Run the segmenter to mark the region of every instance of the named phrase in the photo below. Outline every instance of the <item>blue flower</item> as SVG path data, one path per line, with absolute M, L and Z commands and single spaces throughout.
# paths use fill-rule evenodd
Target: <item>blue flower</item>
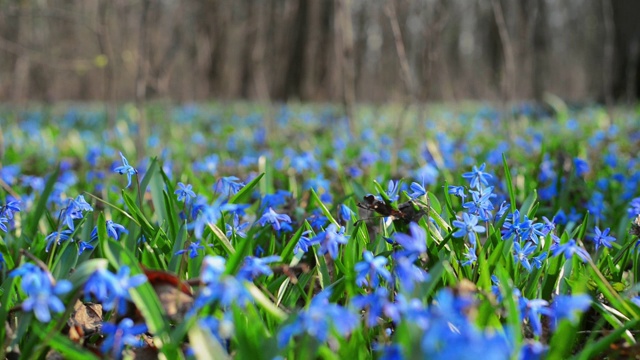
M 488 186 L 489 184 L 488 180 L 493 177 L 491 174 L 484 172 L 486 166 L 487 165 L 483 163 L 479 168 L 473 165 L 473 172 L 468 172 L 463 174 L 462 177 L 470 181 L 470 187 L 473 188 L 480 189 L 480 185 Z
M 640 215 L 640 197 L 636 198 L 635 198 L 630 202 L 628 210 L 628 217 L 630 218 L 634 218 Z
M 275 212 L 272 208 L 268 208 L 263 214 L 259 220 L 260 225 L 263 226 L 268 223 L 272 225 L 275 230 L 280 230 L 281 226 L 280 222 L 291 223 L 291 219 L 288 215 L 284 214 L 279 214 Z
M 467 260 L 466 260 L 460 264 L 463 266 L 468 266 L 474 264 L 477 260 L 476 250 L 474 246 L 473 248 L 470 248 L 464 255 Z
M 338 213 L 339 217 L 342 221 L 346 222 L 350 221 L 355 214 L 349 207 L 341 203 L 338 207 Z
M 536 336 L 540 336 L 542 333 L 542 325 L 540 317 L 541 315 L 545 315 L 550 316 L 552 312 L 547 301 L 542 299 L 535 299 L 531 300 L 521 297 L 521 319 L 527 318 L 530 325 L 531 325 L 533 332 Z
M 465 193 L 465 188 L 462 186 L 458 186 L 450 185 L 448 188 L 448 193 L 460 197 L 462 201 L 467 196 Z
M 411 194 L 410 192 L 409 196 L 411 199 L 415 199 L 420 197 L 426 195 L 427 192 L 425 188 L 424 181 L 424 179 L 422 184 L 420 184 L 416 182 L 412 182 L 410 186 Z
M 528 219 L 526 215 L 524 217 L 524 221 L 520 221 L 520 212 L 516 209 L 513 213 L 508 215 L 503 225 L 502 236 L 503 240 L 508 240 L 513 238 L 514 242 L 518 242 L 529 238 L 532 224 L 532 221 Z M 533 241 L 537 243 L 537 238 Z
M 470 243 L 474 245 L 476 244 L 476 233 L 484 233 L 486 229 L 484 226 L 477 225 L 478 223 L 478 216 L 471 214 L 465 213 L 462 214 L 462 221 L 458 220 L 453 220 L 452 225 L 459 228 L 452 236 L 459 238 L 468 235 Z
M 426 231 L 420 226 L 416 223 L 413 222 L 408 225 L 412 236 L 398 232 L 394 233 L 394 239 L 398 244 L 402 245 L 405 251 L 402 252 L 402 254 L 413 255 L 419 255 L 427 251 L 426 240 Z
M 548 350 L 548 346 L 544 345 L 537 341 L 526 342 L 521 348 L 519 358 L 521 360 L 537 360 L 544 359 L 545 355 Z
M 373 254 L 369 251 L 365 251 L 363 255 L 363 261 L 359 262 L 355 265 L 356 277 L 356 285 L 361 286 L 368 285 L 373 288 L 377 287 L 379 283 L 378 275 L 390 283 L 391 279 L 391 274 L 385 267 L 388 261 L 387 257 L 378 256 L 374 258 Z M 366 280 L 368 276 L 369 281 Z
M 83 211 L 93 211 L 93 208 L 87 203 L 82 195 L 78 195 L 75 199 L 69 199 L 67 207 L 63 210 L 62 215 L 61 221 L 68 226 L 68 229 L 75 230 L 74 221 L 72 220 L 83 218 Z
M 121 234 L 124 233 L 129 234 L 128 230 L 123 226 L 119 224 L 115 223 L 111 220 L 107 220 L 105 224 L 106 224 L 106 231 L 108 236 L 116 240 L 119 240 Z M 96 224 L 90 235 L 90 243 L 98 239 L 98 229 Z
M 610 228 L 606 228 L 603 232 L 596 226 L 594 230 L 595 234 L 595 235 L 592 240 L 595 244 L 595 250 L 597 251 L 600 246 L 604 246 L 608 248 L 612 247 L 611 241 L 617 241 L 615 237 L 609 235 L 610 232 Z
M 201 269 L 200 280 L 203 284 L 208 284 L 217 282 L 221 277 L 224 273 L 226 269 L 226 259 L 220 256 L 215 256 L 207 255 L 203 260 Z
M 414 257 L 398 256 L 395 259 L 395 278 L 399 280 L 402 287 L 406 292 L 410 293 L 413 291 L 415 283 L 421 283 L 428 280 L 429 276 L 425 270 L 419 267 L 414 264 Z
M 263 197 L 260 209 L 276 208 L 279 206 L 284 205 L 289 197 L 291 197 L 291 193 L 287 191 L 283 190 L 277 190 L 275 194 L 268 194 Z
M 243 279 L 248 281 L 252 281 L 259 276 L 264 275 L 268 276 L 273 274 L 273 270 L 267 265 L 273 262 L 277 262 L 281 261 L 281 256 L 270 256 L 262 258 L 251 256 L 246 256 L 243 265 L 240 269 L 237 275 L 238 279 Z
M 574 157 L 574 165 L 576 172 L 577 177 L 581 177 L 587 173 L 588 173 L 590 169 L 589 166 L 588 162 L 582 159 L 576 157 L 575 159 Z
M 227 177 L 223 177 L 218 180 L 215 184 L 214 189 L 215 192 L 224 196 L 230 196 L 235 194 L 246 185 L 242 182 L 241 182 L 239 178 L 235 176 L 229 176 Z
M 590 257 L 587 251 L 577 245 L 575 240 L 571 239 L 565 244 L 561 244 L 557 246 L 557 247 L 553 249 L 553 255 L 554 257 L 559 255 L 564 254 L 566 259 L 571 259 L 575 253 L 582 261 L 586 263 L 590 258 Z
M 4 224 L 9 222 L 8 221 L 10 220 L 5 217 L 0 217 L 0 230 L 5 231 L 3 232 L 8 232 L 8 227 Z
M 589 295 L 585 294 L 579 294 L 577 295 L 558 295 L 553 299 L 552 308 L 553 311 L 551 315 L 553 319 L 552 325 L 553 327 L 557 326 L 557 322 L 566 319 L 572 322 L 576 322 L 578 320 L 577 313 L 586 311 L 591 305 L 592 301 Z
M 129 165 L 128 161 L 127 160 L 121 152 L 120 151 L 120 155 L 122 159 L 123 165 L 115 168 L 114 171 L 122 175 L 126 173 L 127 177 L 128 183 L 126 187 L 127 189 L 131 184 L 131 179 L 132 175 L 136 175 L 138 172 L 136 169 Z
M 204 286 L 200 288 L 198 295 L 194 301 L 194 305 L 189 314 L 193 315 L 197 311 L 206 306 L 216 303 L 223 307 L 227 307 L 234 305 L 244 307 L 253 300 L 252 298 L 242 282 L 232 276 L 226 275 L 222 275 L 217 279 L 208 283 Z
M 479 216 L 480 220 L 484 221 L 488 221 L 492 219 L 491 212 L 494 208 L 494 206 L 491 201 L 491 198 L 497 197 L 493 192 L 493 187 L 486 187 L 488 188 L 483 188 L 478 191 L 472 190 L 470 192 L 472 196 L 472 201 L 467 202 L 463 204 L 463 208 L 468 209 L 468 212 Z
M 249 222 L 241 223 L 240 222 L 238 213 L 234 214 L 233 223 L 231 224 L 227 223 L 225 224 L 226 232 L 226 237 L 231 238 L 234 234 L 242 238 L 247 238 L 247 234 L 243 231 L 249 226 Z
M 88 299 L 92 294 L 98 302 L 102 303 L 103 309 L 109 311 L 117 307 L 119 315 L 123 315 L 126 311 L 126 302 L 131 299 L 129 292 L 130 289 L 137 287 L 147 281 L 145 274 L 139 274 L 132 277 L 129 276 L 130 270 L 128 266 L 121 266 L 117 274 L 114 274 L 107 270 L 102 268 L 97 270 L 89 277 L 84 287 L 84 291 Z
M 397 181 L 389 180 L 386 192 L 386 194 L 391 202 L 397 201 L 399 197 L 398 193 L 399 189 L 398 184 L 399 186 L 399 181 Z
M 86 242 L 82 241 L 81 240 L 78 244 L 79 249 L 78 250 L 78 256 L 81 255 L 84 251 L 89 250 L 93 250 L 94 248 L 94 246 Z
M 46 237 L 45 240 L 47 243 L 45 250 L 47 252 L 49 252 L 51 245 L 55 242 L 59 245 L 64 241 L 69 240 L 69 239 L 73 233 L 73 231 L 68 229 L 60 232 L 53 232 Z
M 9 202 L 4 205 L 5 206 L 0 207 L 0 217 L 7 218 L 5 219 L 11 220 L 13 217 L 14 212 L 20 212 L 21 210 L 19 201 L 9 201 Z
M 58 313 L 64 312 L 65 308 L 64 304 L 57 296 L 68 293 L 72 288 L 72 284 L 66 280 L 61 280 L 54 284 L 51 274 L 32 264 L 27 263 L 12 272 L 11 276 L 22 276 L 21 286 L 27 297 L 23 302 L 21 306 L 23 311 L 33 311 L 36 318 L 41 322 L 46 323 L 51 320 L 51 311 Z
M 193 230 L 197 239 L 201 239 L 204 232 L 204 228 L 207 226 L 212 225 L 217 223 L 223 211 L 234 211 L 244 207 L 244 205 L 223 203 L 223 202 L 219 197 L 212 205 L 208 205 L 205 203 L 197 205 L 197 216 L 195 220 L 186 227 L 190 230 Z
M 101 348 L 103 354 L 109 354 L 112 358 L 121 359 L 123 350 L 126 345 L 133 346 L 143 346 L 144 342 L 137 336 L 148 331 L 146 324 L 134 324 L 133 320 L 127 318 L 123 318 L 118 325 L 105 322 L 102 323 L 101 331 L 105 336 Z
M 198 250 L 200 250 L 204 249 L 204 246 L 200 244 L 200 240 L 195 242 L 191 242 L 188 247 L 188 249 L 184 249 L 176 251 L 174 255 L 181 255 L 187 252 L 189 252 L 189 257 L 192 258 L 196 258 L 199 254 L 198 255 Z
M 356 296 L 352 299 L 352 303 L 355 308 L 361 310 L 368 309 L 366 320 L 367 325 L 371 327 L 377 325 L 378 321 L 383 315 L 390 318 L 397 323 L 400 321 L 400 314 L 399 310 L 395 304 L 389 301 L 389 291 L 383 287 L 379 287 L 369 294 Z
M 547 256 L 548 256 L 548 252 L 544 252 L 539 255 L 538 256 L 531 259 L 534 267 L 535 266 L 538 270 L 539 269 L 542 267 L 544 260 L 546 260 Z
M 348 236 L 344 236 L 344 227 L 342 227 L 338 230 L 336 225 L 332 223 L 325 230 L 325 231 L 318 234 L 309 241 L 312 243 L 319 243 L 321 248 L 317 251 L 319 255 L 323 255 L 328 252 L 333 259 L 336 259 L 338 254 L 338 245 L 341 244 L 345 245 L 348 241 Z
M 332 327 L 340 335 L 345 336 L 351 332 L 358 324 L 358 317 L 351 313 L 346 309 L 338 305 L 329 302 L 330 291 L 326 290 L 314 296 L 308 307 L 300 312 L 294 321 L 281 329 L 278 335 L 278 343 L 280 347 L 286 346 L 292 337 L 305 333 L 321 342 L 325 342 L 328 338 Z
M 304 253 L 308 252 L 309 248 L 313 245 L 317 243 L 319 243 L 319 239 L 315 238 L 311 239 L 307 236 L 312 232 L 308 230 L 301 234 L 301 236 L 297 244 L 295 245 L 294 250 L 294 254 L 298 254 L 299 251 L 302 251 Z
M 517 263 L 521 263 L 526 270 L 530 272 L 532 271 L 532 267 L 529 261 L 529 256 L 536 250 L 536 246 L 530 242 L 525 243 L 524 247 L 521 246 L 519 242 L 514 242 L 514 261 Z
M 178 201 L 184 201 L 185 203 L 189 203 L 191 199 L 196 197 L 195 193 L 192 189 L 192 185 L 190 184 L 185 185 L 184 183 L 180 182 L 178 183 L 179 189 L 175 190 L 174 194 L 178 195 L 177 198 Z

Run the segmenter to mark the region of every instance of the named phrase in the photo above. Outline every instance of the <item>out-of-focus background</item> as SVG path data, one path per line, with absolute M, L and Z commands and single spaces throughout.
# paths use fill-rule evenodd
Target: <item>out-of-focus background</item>
M 502 100 L 542 100 L 546 92 L 574 102 L 635 101 L 640 85 L 640 1 L 628 0 L 281 0 L 9 0 L 0 4 L 0 101 L 9 102 L 77 100 L 114 102 L 165 99 L 180 101 L 199 101 L 211 99 L 232 99 L 327 102 L 454 101 L 465 99 Z

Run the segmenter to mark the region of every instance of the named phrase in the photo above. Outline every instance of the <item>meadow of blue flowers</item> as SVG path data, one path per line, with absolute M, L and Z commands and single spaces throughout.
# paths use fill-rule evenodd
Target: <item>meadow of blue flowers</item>
M 638 239 L 640 232 L 640 132 L 638 112 L 591 107 L 540 115 L 521 108 L 505 114 L 484 105 L 402 112 L 390 107 L 358 109 L 355 134 L 333 108 L 290 105 L 267 110 L 247 103 L 148 108 L 149 127 L 143 135 L 135 107 L 123 106 L 110 123 L 104 110 L 87 106 L 0 110 L 2 128 L 0 180 L 0 330 L 0 358 L 156 358 L 346 359 L 464 359 L 625 358 L 640 355 L 636 337 L 640 322 Z

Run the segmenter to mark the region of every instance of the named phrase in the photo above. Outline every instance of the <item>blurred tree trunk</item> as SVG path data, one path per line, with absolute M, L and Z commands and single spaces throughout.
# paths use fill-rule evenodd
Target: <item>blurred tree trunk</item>
M 629 102 L 637 100 L 637 95 L 640 88 L 640 80 L 638 68 L 639 64 L 640 44 L 640 21 L 638 21 L 638 14 L 640 14 L 640 1 L 630 1 L 612 0 L 611 4 L 612 6 L 615 31 L 615 42 L 613 74 L 613 92 L 615 97 L 619 99 L 625 99 Z
M 21 103 L 26 100 L 29 83 L 29 74 L 31 65 L 31 61 L 29 51 L 24 50 L 17 52 L 13 68 L 13 81 L 12 102 Z M 28 49 L 31 38 L 30 34 L 32 26 L 30 22 L 31 18 L 30 14 L 31 4 L 29 0 L 24 0 L 19 3 L 17 15 L 16 28 L 15 35 L 16 43 Z
M 354 113 L 355 99 L 355 80 L 354 57 L 354 41 L 351 8 L 352 10 L 351 0 L 336 0 L 335 4 L 336 18 L 337 45 L 338 62 L 341 72 L 342 101 L 349 129 L 352 136 L 356 136 Z
M 297 6 L 294 25 L 291 32 L 292 36 L 284 87 L 284 99 L 296 98 L 300 100 L 304 73 L 305 75 L 305 45 L 308 39 L 308 29 L 307 24 L 309 0 L 298 0 L 296 6 Z
M 547 12 L 545 0 L 533 0 L 533 11 L 534 15 L 533 24 L 532 47 L 531 60 L 532 60 L 531 69 L 531 82 L 533 99 L 539 102 L 542 101 L 545 89 L 546 61 L 548 29 Z

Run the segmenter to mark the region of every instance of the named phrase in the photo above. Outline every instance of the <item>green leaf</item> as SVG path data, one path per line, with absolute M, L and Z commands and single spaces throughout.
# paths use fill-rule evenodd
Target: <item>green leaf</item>
M 257 185 L 266 173 L 262 173 L 247 184 L 234 195 L 229 199 L 228 203 L 233 204 L 242 204 L 247 202 L 251 196 L 253 190 Z
M 61 165 L 57 164 L 54 172 L 50 174 L 44 189 L 40 196 L 35 208 L 29 212 L 29 216 L 25 230 L 24 228 L 24 233 L 29 240 L 33 239 L 33 237 L 37 234 L 38 230 L 38 225 L 42 217 L 46 210 L 46 205 L 48 201 L 49 197 L 52 192 L 58 177 Z
M 310 189 L 311 197 L 316 203 L 320 208 L 323 213 L 328 219 L 331 222 L 336 225 L 339 230 L 340 226 L 340 225 L 335 219 L 330 212 L 323 203 L 313 188 Z
M 12 295 L 15 295 L 14 288 L 15 283 L 17 282 L 17 278 L 11 276 L 7 277 L 3 283 L 1 288 L 3 292 L 0 301 L 0 324 L 6 324 L 8 314 L 14 302 L 11 300 Z M 0 326 L 0 339 L 6 339 L 6 326 Z M 0 359 L 5 358 L 5 346 L 0 346 Z
M 222 360 L 231 359 L 217 339 L 207 330 L 203 328 L 196 322 L 188 331 L 189 338 L 189 342 L 194 353 L 196 359 L 201 360 L 218 359 Z
M 505 154 L 504 153 L 502 154 L 504 173 L 505 171 L 505 177 L 507 189 L 508 190 L 511 207 L 511 212 L 515 211 L 516 207 L 516 192 L 513 183 L 510 170 L 507 161 Z

